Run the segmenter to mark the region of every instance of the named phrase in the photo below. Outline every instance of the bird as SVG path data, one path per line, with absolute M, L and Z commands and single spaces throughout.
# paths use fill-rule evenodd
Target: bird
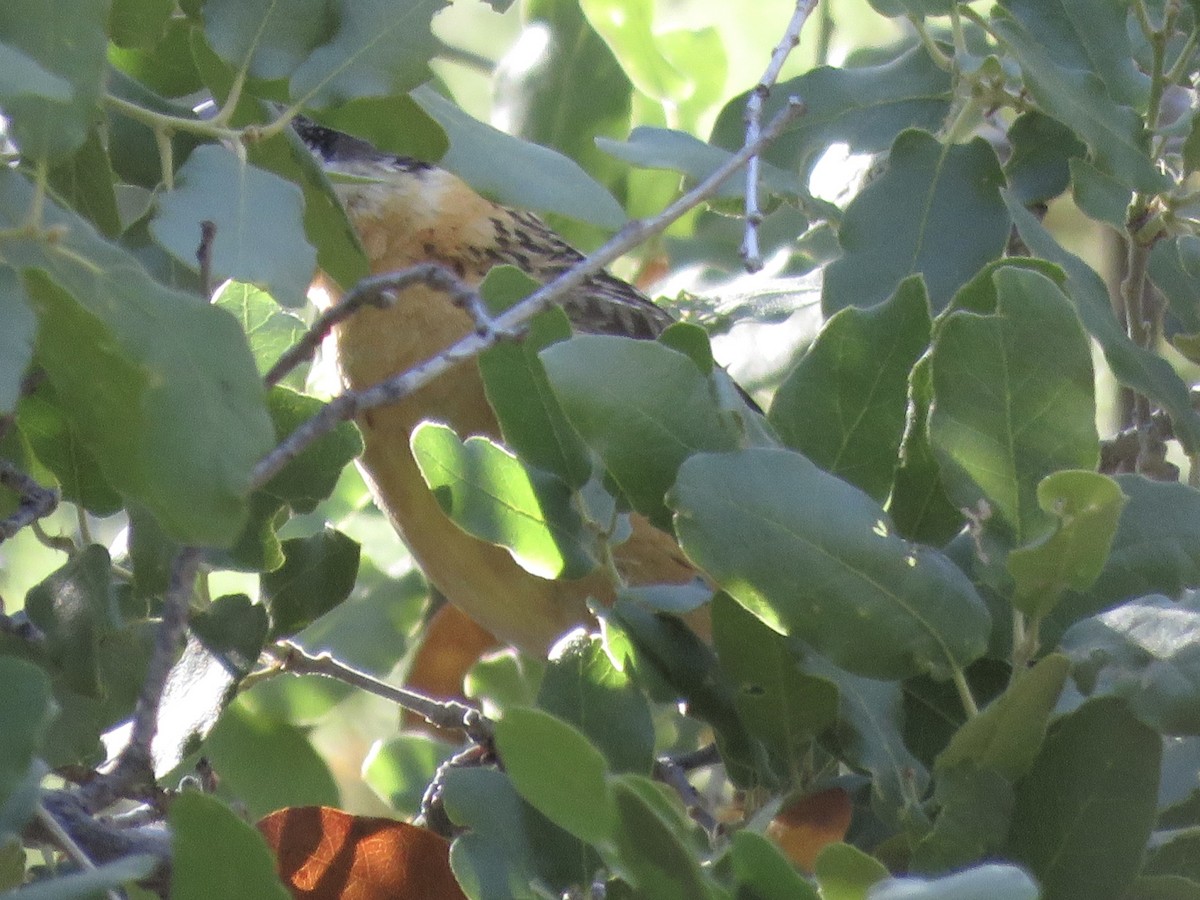
M 365 445 L 358 464 L 377 504 L 387 515 L 428 580 L 452 604 L 501 641 L 527 653 L 544 656 L 561 634 L 592 621 L 588 601 L 611 605 L 616 591 L 608 574 L 599 570 L 577 580 L 550 580 L 528 573 L 502 548 L 469 535 L 450 520 L 423 479 L 409 446 L 413 430 L 424 420 L 447 424 L 463 439 L 476 434 L 501 442 L 502 436 L 474 360 L 465 360 L 401 401 L 364 412 L 356 420 Z M 426 162 L 379 152 L 367 142 L 301 119 L 296 131 L 328 171 L 360 177 L 334 183 L 335 190 L 367 256 L 372 274 L 387 273 L 430 262 L 442 264 L 470 286 L 477 286 L 494 265 L 509 263 L 543 284 L 584 258 L 533 213 L 503 206 L 480 195 L 455 174 Z M 361 390 L 404 371 L 444 350 L 476 327 L 472 319 L 443 292 L 422 284 L 402 289 L 386 308 L 363 308 L 335 328 L 333 339 L 342 380 L 347 389 Z M 674 322 L 673 317 L 625 281 L 601 271 L 567 296 L 562 305 L 575 331 L 653 339 Z M 672 537 L 635 512 L 630 537 L 614 549 L 616 567 L 628 585 L 690 584 L 700 576 Z M 330 281 L 319 277 L 326 306 L 340 298 Z

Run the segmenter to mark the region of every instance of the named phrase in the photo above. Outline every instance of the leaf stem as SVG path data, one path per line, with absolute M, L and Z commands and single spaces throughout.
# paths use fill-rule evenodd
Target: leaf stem
M 965 673 L 962 668 L 955 666 L 953 670 L 953 679 L 963 707 L 969 719 L 978 715 L 979 708 L 966 679 Z
M 946 72 L 952 72 L 954 68 L 954 61 L 951 57 L 941 50 L 921 19 L 911 13 L 907 18 L 914 28 L 922 45 L 936 66 Z

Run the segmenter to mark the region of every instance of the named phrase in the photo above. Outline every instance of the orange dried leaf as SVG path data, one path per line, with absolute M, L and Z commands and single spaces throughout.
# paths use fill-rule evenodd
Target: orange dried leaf
M 257 824 L 275 854 L 278 874 L 299 900 L 466 900 L 448 865 L 449 844 L 437 834 L 409 824 L 385 818 L 356 816 L 328 807 L 293 807 L 271 813 Z
M 852 808 L 848 794 L 840 788 L 833 788 L 804 797 L 790 804 L 781 811 L 767 828 L 767 834 L 780 848 L 792 863 L 809 872 L 813 871 L 817 855 L 826 845 L 843 841 L 850 824 Z

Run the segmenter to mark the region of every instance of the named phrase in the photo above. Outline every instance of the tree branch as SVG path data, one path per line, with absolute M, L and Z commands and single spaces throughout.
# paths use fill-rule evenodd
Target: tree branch
M 744 118 L 746 126 L 745 146 L 757 145 L 762 135 L 762 117 L 765 104 L 787 58 L 799 43 L 801 31 L 820 0 L 797 0 L 796 8 L 784 34 L 772 53 L 770 61 L 762 77 L 748 98 Z M 746 176 L 745 198 L 746 222 L 745 234 L 740 253 L 748 272 L 757 272 L 763 265 L 757 231 L 764 217 L 758 203 L 759 155 L 757 151 L 750 155 L 746 163 Z

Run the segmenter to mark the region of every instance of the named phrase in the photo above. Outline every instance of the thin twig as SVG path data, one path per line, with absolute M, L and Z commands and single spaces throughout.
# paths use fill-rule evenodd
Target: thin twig
M 216 224 L 210 220 L 204 220 L 200 223 L 201 237 L 196 253 L 199 269 L 200 280 L 203 296 L 206 300 L 212 295 L 212 258 L 213 246 L 216 234 Z
M 12 537 L 24 528 L 51 514 L 58 506 L 60 499 L 59 491 L 41 486 L 36 480 L 9 461 L 0 459 L 0 484 L 14 492 L 18 498 L 18 508 L 13 514 L 0 521 L 0 542 Z
M 482 303 L 475 291 L 445 267 L 437 263 L 423 263 L 398 272 L 370 276 L 359 281 L 350 292 L 318 317 L 303 338 L 282 355 L 263 378 L 272 387 L 299 365 L 311 359 L 333 328 L 365 306 L 385 307 L 393 303 L 398 292 L 414 284 L 421 283 L 451 296 L 451 301 L 468 310 L 477 310 Z
M 435 700 L 423 694 L 390 685 L 368 674 L 353 668 L 338 660 L 328 653 L 311 654 L 293 642 L 283 642 L 266 649 L 279 662 L 281 670 L 294 674 L 314 674 L 338 680 L 385 699 L 424 718 L 433 725 L 448 729 L 463 729 L 472 740 L 479 744 L 491 743 L 493 725 L 476 709 L 461 702 Z
M 97 868 L 94 862 L 72 836 L 43 805 L 39 804 L 35 811 L 35 817 L 39 825 L 46 830 L 56 845 L 61 848 L 72 861 L 82 870 L 89 871 Z M 105 895 L 111 900 L 119 900 L 119 895 L 112 889 L 105 891 Z
M 531 318 L 556 303 L 620 256 L 657 234 L 717 191 L 725 181 L 752 157 L 777 138 L 803 110 L 802 104 L 793 97 L 787 106 L 774 117 L 756 141 L 743 147 L 700 183 L 650 220 L 632 220 L 598 250 L 520 302 L 488 321 L 486 329 L 477 329 L 431 359 L 365 390 L 342 394 L 327 404 L 259 462 L 252 473 L 249 488 L 254 490 L 265 484 L 314 441 L 345 421 L 367 410 L 403 399 L 459 363 L 474 356 L 509 336 L 518 334 Z
M 820 0 L 797 0 L 796 8 L 783 36 L 773 51 L 768 65 L 760 81 L 750 93 L 744 115 L 746 128 L 745 147 L 758 145 L 762 134 L 762 117 L 765 104 L 787 58 L 799 43 L 803 26 Z M 759 243 L 758 229 L 764 218 L 758 203 L 759 167 L 759 155 L 756 151 L 748 157 L 745 173 L 746 180 L 745 195 L 746 225 L 744 238 L 740 253 L 747 271 L 756 273 L 763 265 Z
M 131 788 L 144 782 L 154 782 L 152 743 L 157 730 L 159 710 L 168 677 L 173 666 L 187 626 L 189 606 L 194 592 L 194 584 L 200 560 L 200 550 L 188 547 L 181 550 L 175 558 L 151 657 L 134 712 L 129 742 L 120 753 L 112 772 L 98 778 L 83 788 L 84 802 L 93 810 L 102 809 Z
M 713 814 L 708 810 L 703 797 L 687 778 L 685 770 L 670 759 L 663 758 L 656 761 L 653 768 L 654 777 L 675 790 L 680 797 L 690 817 L 711 836 L 717 835 L 720 824 Z

